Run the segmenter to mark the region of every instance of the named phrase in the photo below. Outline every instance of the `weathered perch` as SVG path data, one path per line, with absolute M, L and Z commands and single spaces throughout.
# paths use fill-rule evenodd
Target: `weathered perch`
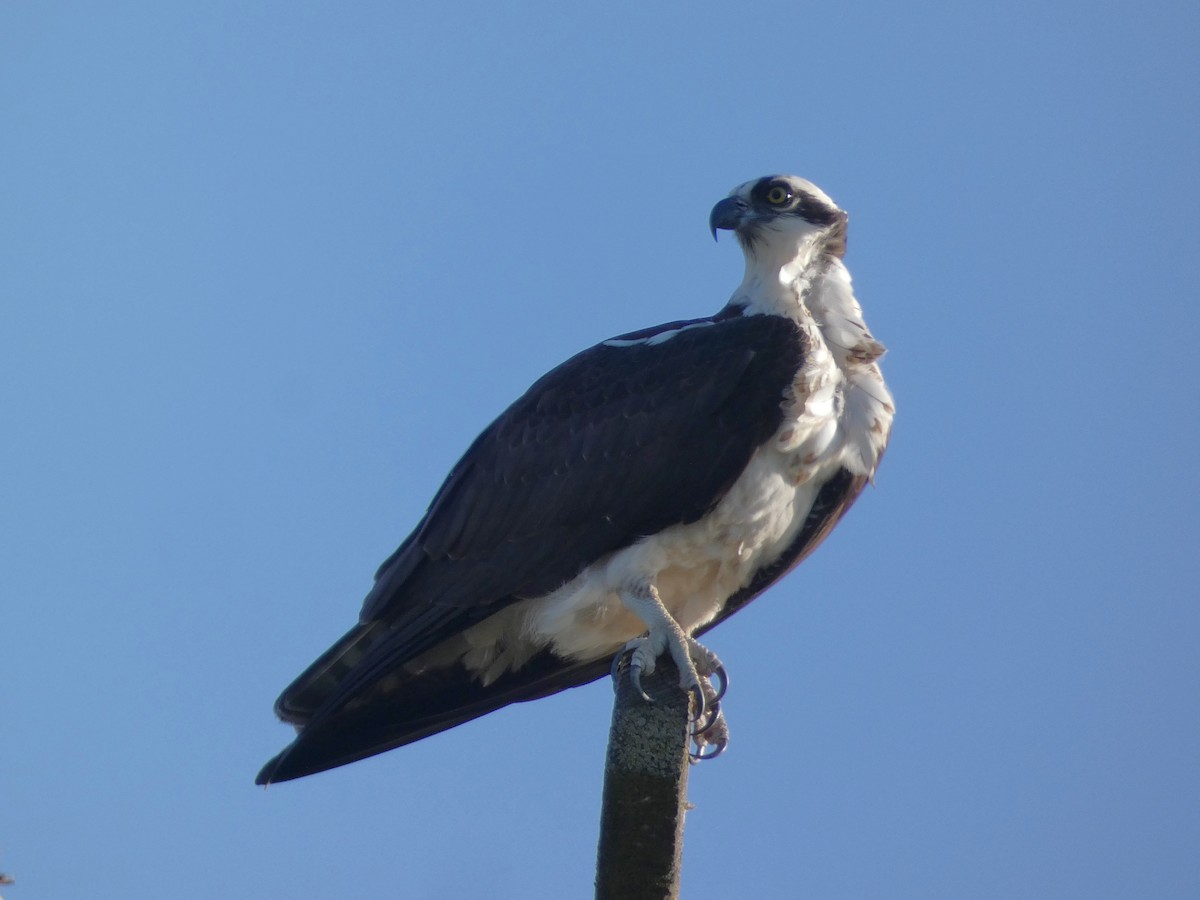
M 675 900 L 679 892 L 687 777 L 689 766 L 689 697 L 679 686 L 679 672 L 666 654 L 659 658 L 654 674 L 642 677 L 642 686 L 654 702 L 647 703 L 631 685 L 626 657 L 618 670 L 617 690 L 606 758 L 595 895 L 598 900 Z

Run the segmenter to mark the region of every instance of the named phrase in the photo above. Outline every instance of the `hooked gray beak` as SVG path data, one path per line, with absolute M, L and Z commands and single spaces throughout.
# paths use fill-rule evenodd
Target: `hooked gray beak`
M 718 202 L 711 211 L 709 220 L 710 230 L 715 241 L 717 237 L 717 230 L 736 230 L 744 219 L 748 210 L 747 203 L 738 197 L 728 197 Z

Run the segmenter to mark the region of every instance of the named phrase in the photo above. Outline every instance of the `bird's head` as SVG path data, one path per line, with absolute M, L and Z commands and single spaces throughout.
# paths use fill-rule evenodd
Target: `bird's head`
M 708 220 L 715 239 L 718 229 L 734 231 L 747 257 L 774 257 L 792 259 L 809 247 L 840 257 L 844 254 L 847 216 L 822 190 L 803 178 L 787 175 L 772 175 L 742 184 L 715 205 Z

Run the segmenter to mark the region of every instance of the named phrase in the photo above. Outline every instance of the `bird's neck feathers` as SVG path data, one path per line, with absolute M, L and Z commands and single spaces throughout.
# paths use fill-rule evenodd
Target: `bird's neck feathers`
M 806 338 L 810 361 L 828 360 L 830 383 L 840 393 L 843 419 L 854 426 L 847 432 L 855 436 L 845 446 L 844 463 L 853 474 L 872 476 L 890 434 L 894 405 L 877 363 L 887 349 L 871 335 L 853 290 L 851 278 L 841 259 L 845 247 L 844 232 L 833 229 L 802 236 L 785 249 L 782 241 L 758 243 L 753 254 L 747 249 L 745 278 L 730 301 L 730 307 L 739 309 L 742 315 L 768 314 L 792 318 Z
M 815 284 L 831 263 L 839 262 L 837 249 L 845 244 L 831 246 L 831 234 L 826 230 L 809 230 L 799 233 L 783 234 L 777 233 L 744 245 L 745 261 L 744 279 L 730 300 L 730 305 L 743 307 L 745 314 L 775 314 L 798 320 L 804 317 L 805 300 Z

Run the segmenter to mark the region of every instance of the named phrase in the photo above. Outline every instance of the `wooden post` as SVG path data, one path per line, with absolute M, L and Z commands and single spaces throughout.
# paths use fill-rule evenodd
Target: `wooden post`
M 654 674 L 642 677 L 642 686 L 653 702 L 646 702 L 632 686 L 628 673 L 628 657 L 623 658 L 618 670 L 617 689 L 605 767 L 596 885 L 596 900 L 675 900 L 679 893 L 688 764 L 690 697 L 679 687 L 679 672 L 665 653 L 658 661 Z

